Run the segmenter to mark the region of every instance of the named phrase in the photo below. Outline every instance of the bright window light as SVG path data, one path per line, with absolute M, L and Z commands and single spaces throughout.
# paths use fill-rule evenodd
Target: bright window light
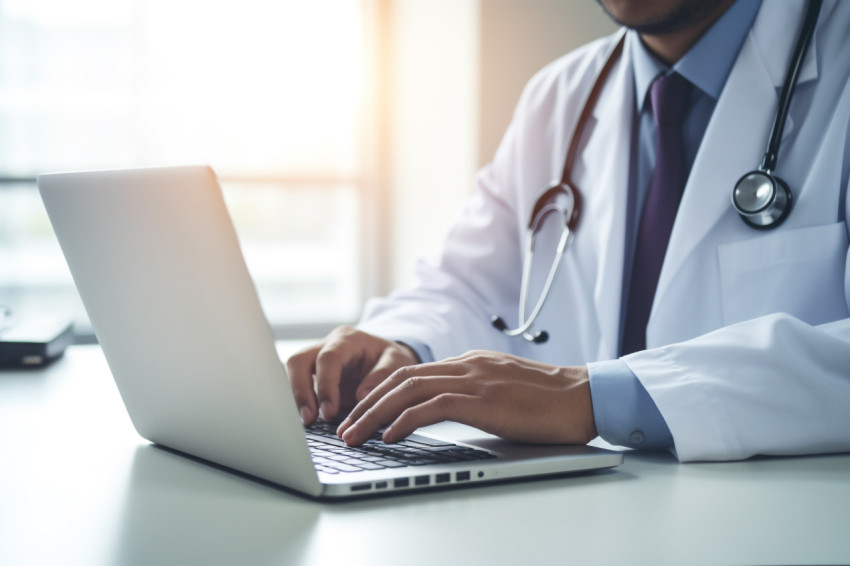
M 0 5 L 0 304 L 52 311 L 73 303 L 74 290 L 31 179 L 41 172 L 195 163 L 211 164 L 220 177 L 249 264 L 268 315 L 274 324 L 338 323 L 355 319 L 361 302 L 362 214 L 365 144 L 363 0 L 244 0 L 220 3 L 189 0 L 1 0 Z

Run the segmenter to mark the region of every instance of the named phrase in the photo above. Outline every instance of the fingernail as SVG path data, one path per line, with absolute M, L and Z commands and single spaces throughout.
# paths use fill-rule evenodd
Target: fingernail
M 347 418 L 342 421 L 339 425 L 336 430 L 337 435 L 341 438 L 343 433 L 345 432 L 349 425 L 350 419 L 348 416 Z
M 391 444 L 397 441 L 394 437 L 392 427 L 388 427 L 384 432 L 382 436 L 382 441 L 386 444 Z
M 300 407 L 299 411 L 301 420 L 303 424 L 305 424 L 309 421 L 311 414 L 310 408 L 307 405 Z
M 356 435 L 357 429 L 357 425 L 353 424 L 344 432 L 341 438 L 347 443 L 350 443 Z
M 331 403 L 328 401 L 323 401 L 320 405 L 320 415 L 323 420 L 330 420 L 329 415 L 331 411 Z

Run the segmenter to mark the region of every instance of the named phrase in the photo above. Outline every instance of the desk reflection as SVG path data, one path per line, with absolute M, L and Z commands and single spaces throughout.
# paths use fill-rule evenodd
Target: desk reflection
M 136 448 L 132 465 L 114 563 L 123 565 L 216 564 L 295 564 L 301 563 L 320 509 L 312 502 L 267 485 L 192 460 L 151 445 L 143 445 Z
M 573 504 L 582 509 L 583 521 L 604 521 L 604 508 L 594 504 L 596 490 L 633 480 L 632 474 L 608 471 L 537 481 L 340 502 L 314 501 L 280 488 L 150 445 L 136 447 L 120 513 L 121 522 L 111 563 L 124 565 L 217 564 L 390 564 L 479 563 L 483 551 L 492 557 L 506 558 L 508 563 L 522 563 L 530 550 L 515 544 L 516 536 L 531 539 L 542 537 L 555 540 L 563 536 L 561 521 L 547 521 L 543 529 L 538 525 L 539 505 L 559 510 L 571 508 L 553 502 L 553 497 L 574 497 Z M 476 540 L 485 532 L 488 546 L 484 548 Z M 448 548 L 453 558 L 446 563 Z

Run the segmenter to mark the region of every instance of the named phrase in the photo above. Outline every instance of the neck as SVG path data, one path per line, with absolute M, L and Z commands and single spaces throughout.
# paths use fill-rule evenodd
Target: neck
M 720 17 L 735 0 L 727 0 L 719 3 L 713 12 L 692 25 L 669 33 L 661 34 L 651 34 L 641 33 L 640 36 L 645 45 L 658 57 L 668 65 L 673 65 L 685 54 Z

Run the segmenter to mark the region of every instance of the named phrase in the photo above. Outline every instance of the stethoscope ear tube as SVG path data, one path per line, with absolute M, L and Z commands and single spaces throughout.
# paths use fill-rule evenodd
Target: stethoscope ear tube
M 523 261 L 523 270 L 519 304 L 518 328 L 509 329 L 503 318 L 497 315 L 491 317 L 492 326 L 508 336 L 521 336 L 527 341 L 539 344 L 547 341 L 549 336 L 547 331 L 528 332 L 535 322 L 550 293 L 551 287 L 559 271 L 563 256 L 581 217 L 582 205 L 581 194 L 571 181 L 573 164 L 577 154 L 579 139 L 595 105 L 607 77 L 623 49 L 626 32 L 625 28 L 609 53 L 593 85 L 588 93 L 570 139 L 561 179 L 553 183 L 538 199 L 535 203 L 528 226 L 526 255 Z M 564 227 L 553 264 L 550 269 L 540 297 L 532 312 L 525 316 L 535 234 L 544 217 L 550 212 L 559 208 L 563 208 Z M 567 197 L 567 208 L 559 207 L 555 203 L 562 194 Z
M 551 287 L 560 268 L 563 256 L 581 217 L 582 206 L 581 193 L 571 182 L 573 164 L 577 155 L 578 141 L 588 121 L 608 75 L 622 52 L 625 41 L 626 30 L 624 28 L 615 44 L 608 53 L 604 63 L 582 106 L 582 110 L 574 127 L 567 152 L 561 178 L 540 195 L 533 208 L 526 238 L 527 248 L 524 260 L 519 303 L 518 327 L 510 330 L 503 318 L 497 315 L 490 317 L 493 327 L 508 336 L 521 336 L 527 341 L 539 344 L 547 341 L 549 336 L 547 331 L 528 332 L 535 322 L 550 293 Z M 564 226 L 554 260 L 535 308 L 526 318 L 525 314 L 534 243 L 534 235 L 542 220 L 553 209 L 563 208 Z M 567 207 L 560 207 L 556 203 L 561 195 L 566 195 Z
M 524 262 L 523 275 L 520 292 L 519 321 L 520 326 L 515 329 L 508 329 L 507 325 L 502 317 L 495 315 L 491 318 L 491 322 L 494 327 L 508 336 L 516 336 L 521 335 L 530 342 L 539 343 L 545 342 L 548 338 L 548 332 L 542 331 L 531 334 L 529 330 L 536 320 L 550 295 L 552 285 L 556 278 L 562 264 L 562 258 L 572 236 L 572 232 L 569 227 L 565 226 L 558 244 L 555 259 L 550 267 L 549 272 L 540 296 L 531 313 L 526 317 L 526 299 L 528 295 L 528 287 L 533 256 L 534 242 L 536 235 L 536 231 L 529 228 L 527 236 L 528 254 L 528 261 Z
M 521 336 L 528 341 L 539 344 L 548 340 L 548 331 L 539 331 L 534 333 L 528 332 L 537 319 L 550 294 L 551 289 L 563 262 L 562 259 L 570 242 L 581 215 L 582 206 L 580 194 L 570 183 L 555 182 L 552 187 L 545 191 L 535 203 L 526 234 L 526 245 L 521 283 L 518 313 L 518 327 L 510 330 L 503 318 L 494 314 L 491 318 L 491 325 L 508 336 Z M 553 260 L 540 295 L 532 311 L 526 316 L 529 291 L 536 237 L 546 218 L 555 214 L 563 226 Z

